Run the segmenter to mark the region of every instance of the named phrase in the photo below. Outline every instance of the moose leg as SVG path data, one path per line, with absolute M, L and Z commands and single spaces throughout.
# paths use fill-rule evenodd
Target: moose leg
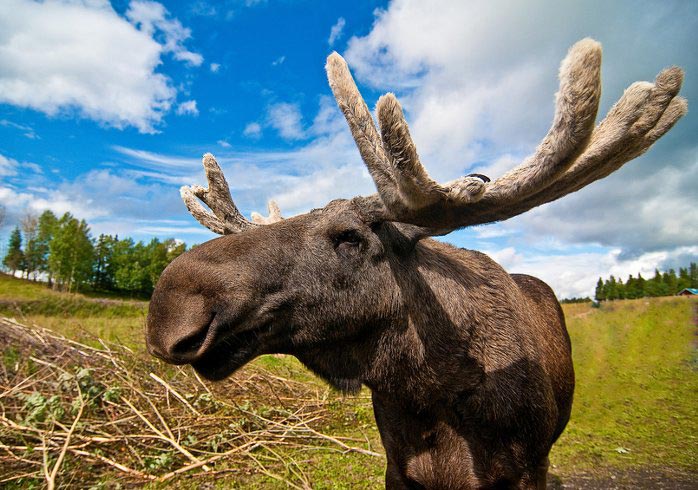
M 547 482 L 547 474 L 549 466 L 549 460 L 546 456 L 543 461 L 539 464 L 538 468 L 535 469 L 526 477 L 522 479 L 520 488 L 540 490 L 546 490 Z M 526 482 L 524 485 L 524 479 Z
M 538 468 L 537 479 L 537 490 L 545 490 L 547 485 L 547 476 L 549 465 L 549 460 L 546 456 L 541 463 Z
M 411 485 L 407 482 L 397 466 L 389 462 L 387 466 L 386 471 L 385 486 L 386 490 L 417 490 L 423 488 L 420 486 Z
M 549 464 L 547 456 L 539 465 L 538 467 L 524 473 L 518 483 L 511 487 L 523 490 L 546 490 L 547 480 L 547 475 Z

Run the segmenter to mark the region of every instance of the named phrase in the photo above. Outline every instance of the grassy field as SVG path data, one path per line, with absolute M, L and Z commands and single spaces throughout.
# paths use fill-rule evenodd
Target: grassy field
M 369 393 L 365 390 L 355 397 L 344 397 L 334 392 L 291 357 L 263 356 L 222 384 L 201 384 L 189 369 L 172 368 L 147 357 L 141 337 L 148 304 L 143 302 L 108 300 L 56 293 L 40 285 L 0 275 L 0 316 L 12 317 L 22 324 L 42 326 L 92 347 L 104 349 L 97 337 L 132 350 L 115 347 L 109 365 L 95 364 L 90 371 L 90 386 L 100 386 L 75 429 L 72 442 L 85 440 L 85 448 L 68 452 L 55 480 L 61 486 L 114 487 L 109 481 L 138 482 L 135 471 L 153 480 L 195 461 L 204 461 L 226 451 L 232 455 L 215 463 L 208 474 L 195 468 L 162 482 L 152 481 L 149 488 L 168 488 L 174 480 L 179 488 L 198 488 L 205 483 L 212 488 L 382 488 L 384 460 L 372 414 Z M 698 482 L 698 356 L 696 351 L 698 302 L 688 297 L 609 302 L 596 309 L 587 304 L 564 305 L 572 342 L 577 381 L 572 420 L 551 453 L 553 481 L 574 481 L 580 476 L 603 479 L 627 473 L 677 475 L 685 482 Z M 63 386 L 61 397 L 51 409 L 51 387 L 65 382 L 65 373 L 83 373 L 79 361 L 57 353 L 42 368 L 40 351 L 28 359 L 13 346 L 3 345 L 4 376 L 0 404 L 4 421 L 0 428 L 0 445 L 11 448 L 0 454 L 0 486 L 31 488 L 44 486 L 43 466 L 53 467 L 75 415 L 75 394 Z M 144 434 L 152 432 L 135 414 L 141 410 L 152 423 L 172 431 L 174 444 L 166 438 L 147 444 L 126 434 L 112 436 L 110 446 L 98 446 L 110 428 L 94 429 L 107 414 L 122 431 Z M 153 380 L 152 372 L 189 400 L 189 409 Z M 94 465 L 91 473 L 80 472 L 80 452 L 90 448 L 94 455 L 82 458 Z M 31 398 L 42 400 L 47 414 L 40 420 L 33 416 Z M 121 462 L 135 472 L 130 475 L 110 464 L 100 464 L 99 457 Z M 235 445 L 253 436 L 258 442 L 238 452 Z M 137 406 L 138 392 L 149 393 L 152 400 Z M 122 406 L 130 395 L 136 412 Z M 55 433 L 57 440 L 51 450 L 46 438 Z M 45 448 L 46 460 L 36 453 L 39 446 Z M 50 376 L 60 370 L 64 372 L 54 381 Z

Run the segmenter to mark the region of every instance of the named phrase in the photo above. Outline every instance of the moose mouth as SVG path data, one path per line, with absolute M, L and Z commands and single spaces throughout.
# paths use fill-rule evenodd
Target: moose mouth
M 265 326 L 236 333 L 232 333 L 218 340 L 197 359 L 190 365 L 204 378 L 211 381 L 219 381 L 225 378 L 262 353 L 260 335 L 269 328 Z

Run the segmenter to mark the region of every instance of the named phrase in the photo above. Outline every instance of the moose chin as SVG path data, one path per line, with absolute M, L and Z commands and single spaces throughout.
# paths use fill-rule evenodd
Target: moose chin
M 331 202 L 322 208 L 284 220 L 273 202 L 268 218 L 255 214 L 249 222 L 233 203 L 226 180 L 213 155 L 203 156 L 209 187 L 183 187 L 181 193 L 187 207 L 198 221 L 223 237 L 209 241 L 176 258 L 163 273 L 153 294 L 147 321 L 147 344 L 151 353 L 172 364 L 190 364 L 207 379 L 221 380 L 260 354 L 290 353 L 336 388 L 348 392 L 370 387 L 377 424 L 387 456 L 386 487 L 392 489 L 545 488 L 549 451 L 567 424 L 572 406 L 574 378 L 570 343 L 561 309 L 550 287 L 532 276 L 509 274 L 483 253 L 457 248 L 429 238 L 465 227 L 504 220 L 583 188 L 643 153 L 686 112 L 687 104 L 678 94 L 684 73 L 676 66 L 660 72 L 654 83 L 640 82 L 631 85 L 599 125 L 595 125 L 600 93 L 601 48 L 597 42 L 587 38 L 572 46 L 560 69 L 560 85 L 553 124 L 533 155 L 494 182 L 475 173 L 444 184 L 434 182 L 420 162 L 399 103 L 392 93 L 379 98 L 376 108 L 379 131 L 342 58 L 334 52 L 327 60 L 328 81 L 379 193 Z

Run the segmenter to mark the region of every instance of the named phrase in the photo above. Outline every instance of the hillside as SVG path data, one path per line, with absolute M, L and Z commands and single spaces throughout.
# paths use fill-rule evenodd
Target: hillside
M 124 484 L 146 483 L 153 488 L 164 488 L 175 480 L 178 487 L 197 488 L 204 483 L 221 488 L 382 488 L 384 460 L 366 389 L 358 397 L 344 397 L 334 392 L 290 357 L 263 356 L 222 384 L 203 383 L 189 368 L 168 367 L 146 355 L 142 340 L 147 303 L 53 293 L 41 285 L 0 275 L 0 317 L 12 317 L 17 320 L 0 319 L 0 347 L 3 351 L 0 440 L 0 485 L 25 489 L 43 483 L 56 467 L 56 485 L 103 485 L 118 478 Z M 698 302 L 689 298 L 659 298 L 606 302 L 599 310 L 582 303 L 564 306 L 573 346 L 577 386 L 571 423 L 551 453 L 551 487 L 598 488 L 635 488 L 642 482 L 651 489 L 663 481 L 675 488 L 692 488 L 698 481 L 697 441 L 698 361 L 696 346 Z

